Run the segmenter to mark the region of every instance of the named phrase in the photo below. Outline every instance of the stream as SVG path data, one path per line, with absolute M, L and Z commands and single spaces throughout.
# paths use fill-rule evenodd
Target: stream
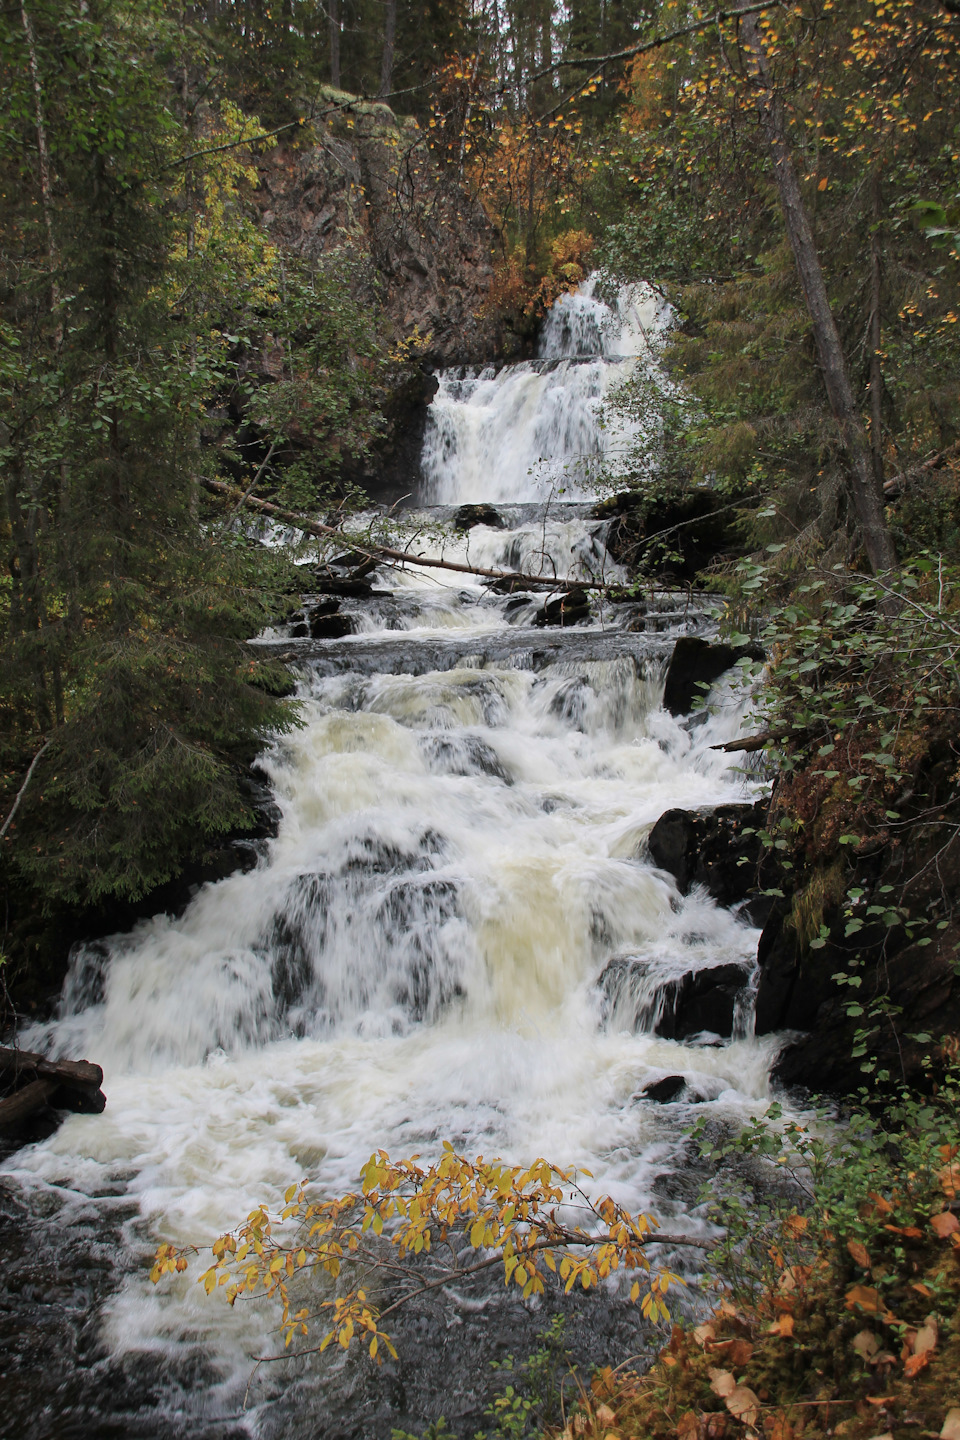
M 179 919 L 160 915 L 108 940 L 75 947 L 58 1018 L 21 1034 L 22 1046 L 100 1062 L 109 1105 L 101 1116 L 68 1115 L 53 1135 L 8 1157 L 0 1174 L 0 1206 L 8 1254 L 0 1287 L 2 1435 L 39 1437 L 389 1438 L 393 1427 L 420 1433 L 442 1413 L 460 1440 L 472 1440 L 503 1377 L 491 1365 L 527 1355 L 555 1315 L 565 1315 L 564 1343 L 585 1363 L 617 1364 L 646 1346 L 640 1315 L 614 1283 L 576 1302 L 524 1301 L 494 1281 L 398 1314 L 398 1360 L 377 1368 L 362 1353 L 259 1366 L 250 1358 L 278 1352 L 271 1305 L 206 1299 L 192 1274 L 153 1288 L 146 1273 L 157 1242 L 204 1243 L 305 1176 L 333 1195 L 352 1190 L 371 1151 L 431 1156 L 447 1138 L 466 1154 L 589 1166 L 595 1190 L 696 1234 L 707 1228 L 696 1199 L 702 1174 L 683 1133 L 704 1112 L 722 1129 L 764 1111 L 777 1038 L 753 1039 L 749 991 L 759 932 L 697 889 L 684 898 L 644 854 L 644 839 L 663 811 L 753 799 L 763 786 L 715 746 L 739 734 L 749 702 L 721 680 L 709 710 L 678 719 L 661 708 L 665 667 L 678 635 L 711 633 L 705 608 L 676 593 L 622 605 L 601 604 L 563 629 L 541 624 L 544 594 L 504 594 L 469 577 L 415 567 L 375 572 L 372 594 L 345 602 L 355 633 L 330 641 L 271 631 L 258 642 L 292 657 L 305 724 L 262 757 L 281 819 L 256 868 L 202 888 Z M 595 466 L 637 434 L 602 422 L 601 404 L 668 317 L 640 286 L 607 307 L 588 282 L 549 314 L 536 361 L 440 375 L 424 442 L 419 513 L 427 551 L 524 572 L 618 578 L 587 490 Z M 739 965 L 746 980 L 731 1039 L 705 1031 L 676 1042 L 653 1033 L 662 998 L 682 975 L 720 965 Z M 492 501 L 498 516 L 456 538 L 431 539 L 461 504 Z M 644 1086 L 680 1074 L 686 1087 L 667 1105 L 646 1098 Z

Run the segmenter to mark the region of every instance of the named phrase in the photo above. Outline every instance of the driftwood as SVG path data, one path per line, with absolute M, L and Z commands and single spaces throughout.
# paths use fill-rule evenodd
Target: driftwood
M 15 1125 L 45 1104 L 80 1113 L 102 1113 L 106 1104 L 106 1098 L 100 1088 L 104 1076 L 100 1066 L 87 1061 L 52 1060 L 32 1052 L 0 1047 L 0 1081 L 13 1092 L 0 1101 L 0 1127 Z
M 734 753 L 738 752 L 751 753 L 763 749 L 768 742 L 777 738 L 769 732 L 759 734 L 711 746 L 712 750 L 722 751 L 726 753 Z
M 210 492 L 304 532 L 324 539 L 331 538 L 348 545 L 353 552 L 375 562 L 401 563 L 477 576 L 484 578 L 557 590 L 606 591 L 622 589 L 622 583 L 590 581 L 560 577 L 537 576 L 417 555 L 372 543 L 361 544 L 338 528 L 325 525 L 297 512 L 287 510 L 221 481 L 203 477 L 200 482 Z

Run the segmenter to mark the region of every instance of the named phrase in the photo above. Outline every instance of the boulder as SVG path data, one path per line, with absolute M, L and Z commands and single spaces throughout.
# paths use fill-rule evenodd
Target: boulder
M 351 617 L 340 613 L 319 613 L 315 610 L 311 613 L 309 625 L 309 634 L 312 639 L 340 639 L 355 632 Z
M 682 894 L 688 893 L 694 884 L 701 884 L 721 905 L 730 906 L 748 899 L 748 912 L 754 923 L 763 924 L 773 903 L 756 892 L 765 853 L 756 833 L 764 827 L 768 802 L 762 800 L 752 804 L 735 804 L 694 811 L 675 809 L 665 812 L 656 823 L 647 840 L 647 849 L 654 864 L 674 877 Z
M 743 553 L 743 541 L 736 528 L 736 514 L 728 499 L 705 486 L 696 486 L 654 499 L 640 492 L 625 492 L 600 502 L 593 511 L 595 517 L 608 523 L 603 543 L 617 562 L 673 583 L 688 584 L 696 580 L 698 573 L 722 557 Z
M 569 626 L 591 617 L 591 611 L 587 592 L 580 590 L 571 590 L 561 595 L 551 597 L 538 612 L 533 621 L 534 625 L 539 627 L 554 626 Z
M 735 647 L 725 643 L 709 642 L 698 636 L 680 636 L 676 642 L 666 673 L 663 703 L 665 709 L 673 715 L 685 715 L 692 711 L 695 700 L 704 696 L 706 687 L 710 686 L 723 674 L 743 658 L 763 659 L 763 652 L 757 647 Z
M 460 505 L 453 518 L 454 527 L 460 531 L 467 531 L 476 526 L 483 525 L 491 528 L 500 529 L 504 528 L 505 523 L 500 515 L 493 505 L 482 503 Z
M 640 957 L 618 956 L 609 961 L 598 981 L 606 1016 L 616 1013 L 619 1021 L 627 1020 L 636 1033 L 652 1033 L 666 1039 L 686 1039 L 705 1031 L 726 1039 L 732 1035 L 738 996 L 749 981 L 752 966 L 733 963 L 711 966 L 658 982 L 650 971 L 649 962 Z
M 670 1075 L 649 1083 L 642 1087 L 641 1095 L 645 1098 L 661 1104 L 668 1103 L 677 1099 L 685 1089 L 685 1078 L 681 1075 Z

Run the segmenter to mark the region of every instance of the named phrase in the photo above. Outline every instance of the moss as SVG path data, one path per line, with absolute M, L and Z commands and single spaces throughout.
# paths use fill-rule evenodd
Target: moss
M 842 857 L 837 857 L 830 866 L 815 869 L 806 884 L 794 897 L 786 923 L 794 930 L 803 949 L 807 948 L 812 940 L 819 935 L 825 912 L 840 902 L 845 892 L 846 884 L 846 866 Z

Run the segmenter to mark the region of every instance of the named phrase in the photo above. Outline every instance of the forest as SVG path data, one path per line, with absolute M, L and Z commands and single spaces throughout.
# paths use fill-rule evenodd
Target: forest
M 955 0 L 567 0 L 17 0 L 0 13 L 0 532 L 0 1091 L 0 1114 L 34 1085 L 41 1129 L 1 1129 L 2 1334 L 30 1334 L 11 1298 L 64 1241 L 32 1227 L 34 1184 L 81 1196 L 140 1167 L 130 1195 L 147 1195 L 135 1239 L 97 1232 L 117 1254 L 84 1302 L 106 1315 L 95 1364 L 128 1354 L 116 1328 L 135 1289 L 150 1395 L 177 1389 L 171 1411 L 125 1386 L 86 1378 L 69 1315 L 52 1351 L 63 1405 L 38 1419 L 37 1357 L 16 1350 L 17 1433 L 41 1437 L 72 1413 L 79 1434 L 234 1436 L 251 1394 L 258 1435 L 694 1440 L 960 1440 L 960 67 Z M 641 1096 L 677 1172 L 651 1183 L 654 1129 L 616 1129 Z M 218 1106 L 269 1082 L 294 1099 L 257 1098 L 233 1131 Z M 622 1093 L 618 1024 L 643 1048 Z M 313 1104 L 311 1139 L 264 1139 L 275 1134 Z M 728 1028 L 683 1018 L 722 994 Z M 193 1324 L 202 1361 L 162 1347 Z M 102 1064 L 100 1091 L 57 1064 Z

